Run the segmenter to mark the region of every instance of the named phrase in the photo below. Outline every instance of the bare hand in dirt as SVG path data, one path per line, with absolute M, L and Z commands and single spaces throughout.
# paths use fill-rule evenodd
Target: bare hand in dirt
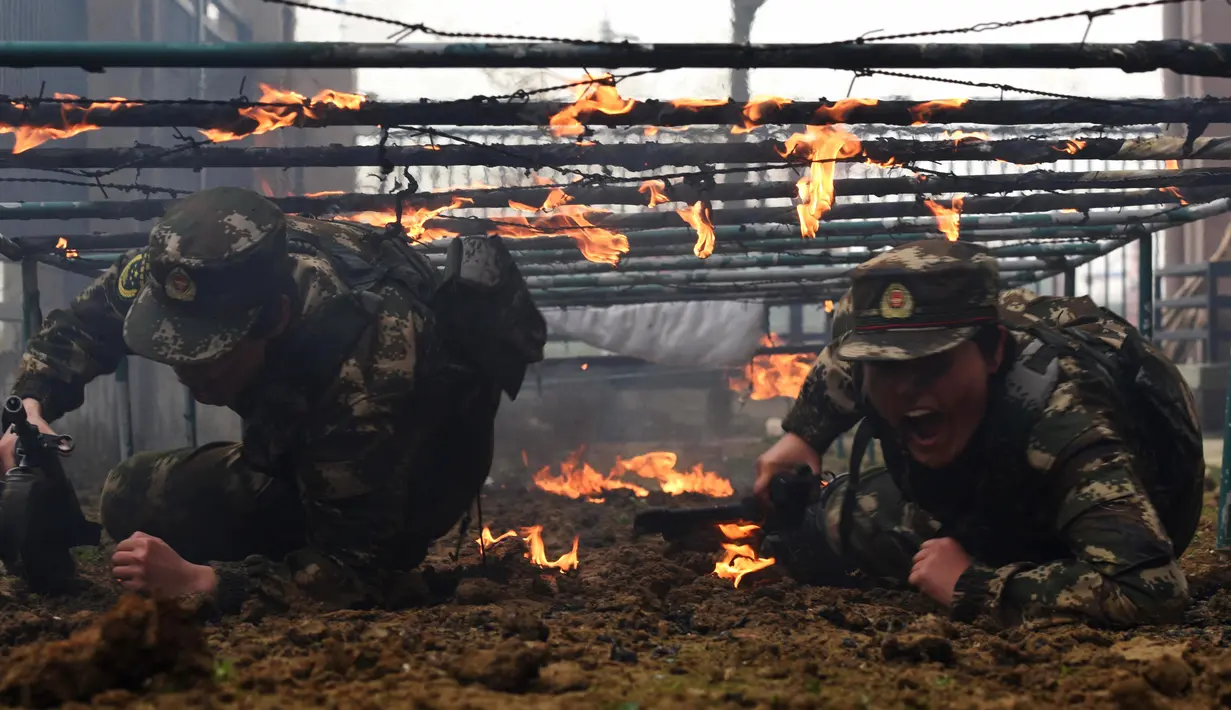
M 17 435 L 10 431 L 0 436 L 0 465 L 5 472 L 16 466 L 15 448 L 17 443 Z M 27 398 L 22 400 L 26 412 L 28 421 L 33 424 L 42 432 L 46 434 L 55 434 L 50 425 L 42 418 L 41 405 L 37 400 Z
M 909 583 L 917 587 L 925 594 L 934 600 L 946 606 L 951 606 L 957 582 L 961 575 L 971 566 L 971 558 L 954 538 L 938 538 L 924 541 L 919 551 L 915 556 L 912 571 L 908 579 Z
M 185 560 L 164 541 L 141 532 L 136 532 L 130 537 L 119 543 L 112 557 L 113 574 L 128 591 L 144 591 L 156 598 L 174 598 L 199 593 L 210 593 L 216 587 L 217 577 L 210 566 L 193 564 Z
M 803 438 L 791 433 L 787 433 L 756 460 L 756 480 L 754 486 L 754 494 L 768 505 L 769 483 L 775 475 L 793 473 L 800 465 L 808 465 L 818 474 L 821 470 L 821 457 Z

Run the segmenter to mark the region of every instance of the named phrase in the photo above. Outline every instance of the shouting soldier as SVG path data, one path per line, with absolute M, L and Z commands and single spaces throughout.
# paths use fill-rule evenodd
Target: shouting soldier
M 304 600 L 340 607 L 394 604 L 408 572 L 423 560 L 429 544 L 459 521 L 487 478 L 493 454 L 493 425 L 502 390 L 515 397 L 527 364 L 541 358 L 546 328 L 511 260 L 496 237 L 456 242 L 443 277 L 403 236 L 343 223 L 285 216 L 273 203 L 246 189 L 215 187 L 179 201 L 152 231 L 147 248 L 125 254 L 65 309 L 53 311 L 27 346 L 13 393 L 23 398 L 29 417 L 42 428 L 82 404 L 85 384 L 113 370 L 128 352 L 169 365 L 198 402 L 231 408 L 242 417 L 242 442 L 137 454 L 108 473 L 99 508 L 104 529 L 118 544 L 112 560 L 114 576 L 127 588 L 165 597 L 207 593 L 228 613 L 253 597 L 278 610 Z M 13 466 L 13 436 L 0 442 L 5 468 Z M 500 278 L 474 287 L 473 273 Z
M 874 577 L 913 585 L 966 621 L 983 615 L 1005 625 L 1033 619 L 1077 619 L 1106 624 L 1130 624 L 1172 618 L 1187 602 L 1187 583 L 1176 561 L 1193 537 L 1201 511 L 1204 465 L 1193 396 L 1176 369 L 1126 321 L 1086 299 L 1039 297 L 1020 289 L 1001 292 L 995 260 L 977 245 L 928 238 L 877 255 L 854 270 L 851 288 L 835 309 L 834 340 L 822 352 L 784 422 L 785 435 L 758 460 L 757 492 L 763 496 L 772 477 L 804 463 L 820 471 L 820 456 L 836 438 L 859 422 L 850 473 L 827 486 L 801 529 L 772 542 L 773 552 L 804 580 L 836 567 L 856 568 Z M 873 436 L 881 443 L 886 466 L 860 473 L 859 458 Z

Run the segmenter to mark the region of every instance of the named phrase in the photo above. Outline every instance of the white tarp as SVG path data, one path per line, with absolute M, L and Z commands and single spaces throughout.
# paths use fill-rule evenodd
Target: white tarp
M 764 305 L 744 302 L 695 301 L 671 303 L 624 305 L 596 308 L 542 309 L 550 338 L 575 340 L 621 355 L 637 357 L 654 363 L 675 366 L 716 367 L 737 367 L 745 365 L 753 356 L 764 334 Z

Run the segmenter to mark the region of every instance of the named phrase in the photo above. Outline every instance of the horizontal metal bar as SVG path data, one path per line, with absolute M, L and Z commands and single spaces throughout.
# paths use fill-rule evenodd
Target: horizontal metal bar
M 112 67 L 265 68 L 566 68 L 578 67 L 725 68 L 823 68 L 849 70 L 876 68 L 920 69 L 925 68 L 1116 68 L 1132 73 L 1168 69 L 1186 75 L 1227 76 L 1231 45 L 1169 40 L 1114 44 L 923 44 L 874 42 L 815 44 L 684 44 L 602 43 L 591 44 L 505 43 L 378 43 L 304 42 L 196 44 L 192 43 L 72 42 L 0 42 L 0 67 L 79 67 L 96 72 Z
M 986 213 L 1022 213 L 1069 209 L 1078 210 L 1209 201 L 1225 195 L 1228 187 L 1187 187 L 1182 194 L 1156 189 L 1063 194 L 1048 193 L 1019 196 L 972 196 L 964 198 L 960 208 L 963 215 Z M 160 218 L 176 200 L 152 198 L 133 200 L 0 203 L 0 220 L 55 219 L 127 219 L 146 220 Z M 435 209 L 450 204 L 454 197 L 469 199 L 466 208 L 504 208 L 510 201 L 539 206 L 548 198 L 549 189 L 538 187 L 465 189 L 443 192 L 417 193 L 404 200 L 404 211 Z M 362 193 L 340 193 L 313 197 L 297 196 L 269 198 L 285 212 L 328 217 L 349 212 L 380 211 L 394 212 L 397 195 Z M 795 183 L 783 181 L 767 183 L 720 183 L 703 189 L 680 183 L 667 184 L 661 192 L 671 202 L 687 204 L 705 199 L 717 202 L 736 200 L 757 200 L 794 197 L 797 191 Z M 932 211 L 922 200 L 837 204 L 823 216 L 825 220 L 933 215 Z M 609 205 L 647 205 L 647 194 L 634 187 L 567 187 L 565 193 L 574 199 L 570 204 Z M 952 208 L 952 200 L 941 198 L 934 202 Z M 843 195 L 849 189 L 842 179 Z
M 1160 300 L 1155 303 L 1155 309 L 1159 311 L 1165 308 L 1171 308 L 1175 309 L 1186 308 L 1206 309 L 1210 304 L 1210 300 L 1208 296 L 1195 296 L 1191 297 Z M 1231 296 L 1221 295 L 1216 295 L 1213 300 L 1215 308 L 1231 307 Z
M 1156 332 L 1153 339 L 1167 341 L 1167 340 L 1178 341 L 1203 340 L 1208 336 L 1208 331 L 1204 329 L 1200 330 L 1179 330 Z
M 1203 275 L 1209 272 L 1207 263 L 1190 263 L 1188 264 L 1179 264 L 1156 268 L 1154 271 L 1156 280 L 1160 277 L 1167 276 L 1180 276 Z

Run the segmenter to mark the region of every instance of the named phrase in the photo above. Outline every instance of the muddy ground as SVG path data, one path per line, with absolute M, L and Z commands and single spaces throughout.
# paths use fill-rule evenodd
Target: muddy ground
M 580 568 L 567 574 L 536 568 L 522 556 L 525 546 L 516 538 L 499 543 L 482 567 L 470 533 L 457 564 L 449 558 L 457 538 L 443 540 L 429 561 L 423 584 L 437 599 L 421 607 L 397 612 L 370 611 L 204 623 L 186 613 L 120 594 L 105 573 L 106 550 L 77 550 L 87 585 L 77 597 L 55 599 L 32 597 L 10 580 L 0 601 L 0 703 L 47 707 L 71 699 L 97 707 L 428 708 L 1023 708 L 1069 706 L 1138 708 L 1231 706 L 1231 651 L 1225 646 L 1231 617 L 1231 589 L 1222 590 L 1231 566 L 1212 552 L 1212 498 L 1199 537 L 1183 559 L 1195 602 L 1184 626 L 1115 632 L 1074 625 L 998 632 L 947 622 L 932 603 L 910 591 L 802 588 L 769 569 L 746 577 L 738 588 L 709 574 L 720 552 L 677 550 L 658 539 L 631 539 L 631 516 L 643 506 L 667 501 L 661 493 L 640 501 L 613 493 L 601 506 L 528 490 L 516 471 L 485 495 L 482 508 L 493 531 L 541 524 L 550 559 L 568 551 L 574 534 L 580 536 Z M 712 503 L 680 496 L 671 505 Z

